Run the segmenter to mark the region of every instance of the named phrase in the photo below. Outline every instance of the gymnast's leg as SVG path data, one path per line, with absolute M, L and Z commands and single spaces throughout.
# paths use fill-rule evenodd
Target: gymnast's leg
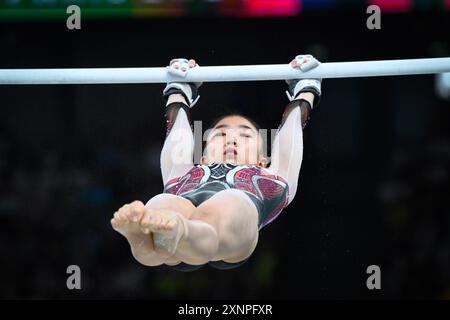
M 124 205 L 114 214 L 114 218 L 111 221 L 113 228 L 127 239 L 130 245 L 132 253 L 136 260 L 142 264 L 149 266 L 156 266 L 164 263 L 171 264 L 175 264 L 180 261 L 176 258 L 172 257 L 164 252 L 159 252 L 154 246 L 153 234 L 142 228 L 141 224 L 145 217 L 149 217 L 153 213 L 157 212 L 176 211 L 188 220 L 193 213 L 195 206 L 189 200 L 170 194 L 159 194 L 149 200 L 145 206 L 141 201 L 135 201 L 129 204 Z
M 161 250 L 166 250 L 168 255 L 173 251 L 176 258 L 189 264 L 198 265 L 213 261 L 223 260 L 230 263 L 242 261 L 251 255 L 256 246 L 258 238 L 258 213 L 256 207 L 250 199 L 240 190 L 230 189 L 219 192 L 197 207 L 189 219 L 179 215 L 175 212 L 159 211 L 150 212 L 148 220 L 142 223 L 154 233 L 155 245 Z

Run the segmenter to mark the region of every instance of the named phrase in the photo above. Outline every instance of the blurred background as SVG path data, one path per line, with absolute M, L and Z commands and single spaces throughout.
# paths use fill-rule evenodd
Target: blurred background
M 138 199 L 144 202 L 162 191 L 159 158 L 165 135 L 164 107 L 161 95 L 164 84 L 0 86 L 0 298 L 7 299 L 256 299 L 415 298 L 450 299 L 450 203 L 449 199 L 450 137 L 450 103 L 436 94 L 434 75 L 390 77 L 327 79 L 322 82 L 323 97 L 304 132 L 304 158 L 296 198 L 278 219 L 261 231 L 259 245 L 248 262 L 238 269 L 222 271 L 206 266 L 192 273 L 178 272 L 166 267 L 146 267 L 133 260 L 126 240 L 110 228 L 111 215 L 125 203 Z M 148 0 L 0 0 L 0 68 L 162 67 L 175 57 L 195 58 L 200 65 L 267 64 L 287 63 L 297 54 L 310 53 L 323 62 L 419 58 L 450 56 L 450 0 L 416 0 L 380 1 L 294 0 L 272 1 L 264 0 L 168 1 Z M 236 110 L 254 118 L 264 128 L 277 128 L 287 101 L 284 81 L 205 83 L 200 90 L 201 99 L 192 112 L 194 120 L 202 120 L 204 129 L 221 113 Z M 72 3 L 81 6 L 81 30 L 67 30 L 65 8 Z M 74 263 L 82 269 L 82 290 L 68 290 L 66 268 Z M 366 267 L 375 264 L 381 267 L 381 290 L 366 289 Z M 381 7 L 381 30 L 368 30 L 366 7 L 374 3 Z

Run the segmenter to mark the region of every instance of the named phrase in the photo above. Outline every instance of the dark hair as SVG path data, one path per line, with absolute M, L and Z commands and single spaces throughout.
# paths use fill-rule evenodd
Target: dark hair
M 257 123 L 252 119 L 247 116 L 244 115 L 236 112 L 234 112 L 230 113 L 224 114 L 215 119 L 208 129 L 212 129 L 213 128 L 221 121 L 226 118 L 235 116 L 237 117 L 241 117 L 245 119 L 251 123 L 257 130 L 260 130 L 261 128 L 259 124 Z

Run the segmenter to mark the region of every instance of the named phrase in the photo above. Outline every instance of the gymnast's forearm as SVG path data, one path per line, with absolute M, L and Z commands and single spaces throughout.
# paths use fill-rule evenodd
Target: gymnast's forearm
M 303 156 L 303 127 L 306 120 L 304 113 L 309 107 L 308 104 L 314 103 L 314 94 L 307 92 L 301 94 L 293 101 L 287 105 L 282 118 L 282 122 L 274 140 L 272 147 L 271 162 L 270 169 L 275 173 L 283 177 L 287 182 L 289 186 L 289 203 L 294 197 L 296 192 Z
M 173 94 L 168 97 L 165 116 L 167 128 L 166 137 L 162 150 L 160 159 L 161 163 L 161 171 L 164 184 L 172 177 L 178 174 L 183 174 L 187 167 L 192 166 L 193 164 L 194 137 L 192 131 L 189 110 L 185 102 L 185 98 L 180 94 Z

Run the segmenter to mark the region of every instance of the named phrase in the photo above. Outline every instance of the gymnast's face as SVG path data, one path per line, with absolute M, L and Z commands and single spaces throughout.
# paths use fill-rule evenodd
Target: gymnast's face
M 238 165 L 242 164 L 253 165 L 266 166 L 267 161 L 263 156 L 263 140 L 261 135 L 252 123 L 242 116 L 228 116 L 218 122 L 207 135 L 206 146 L 202 160 L 202 164 L 217 163 L 230 163 Z

